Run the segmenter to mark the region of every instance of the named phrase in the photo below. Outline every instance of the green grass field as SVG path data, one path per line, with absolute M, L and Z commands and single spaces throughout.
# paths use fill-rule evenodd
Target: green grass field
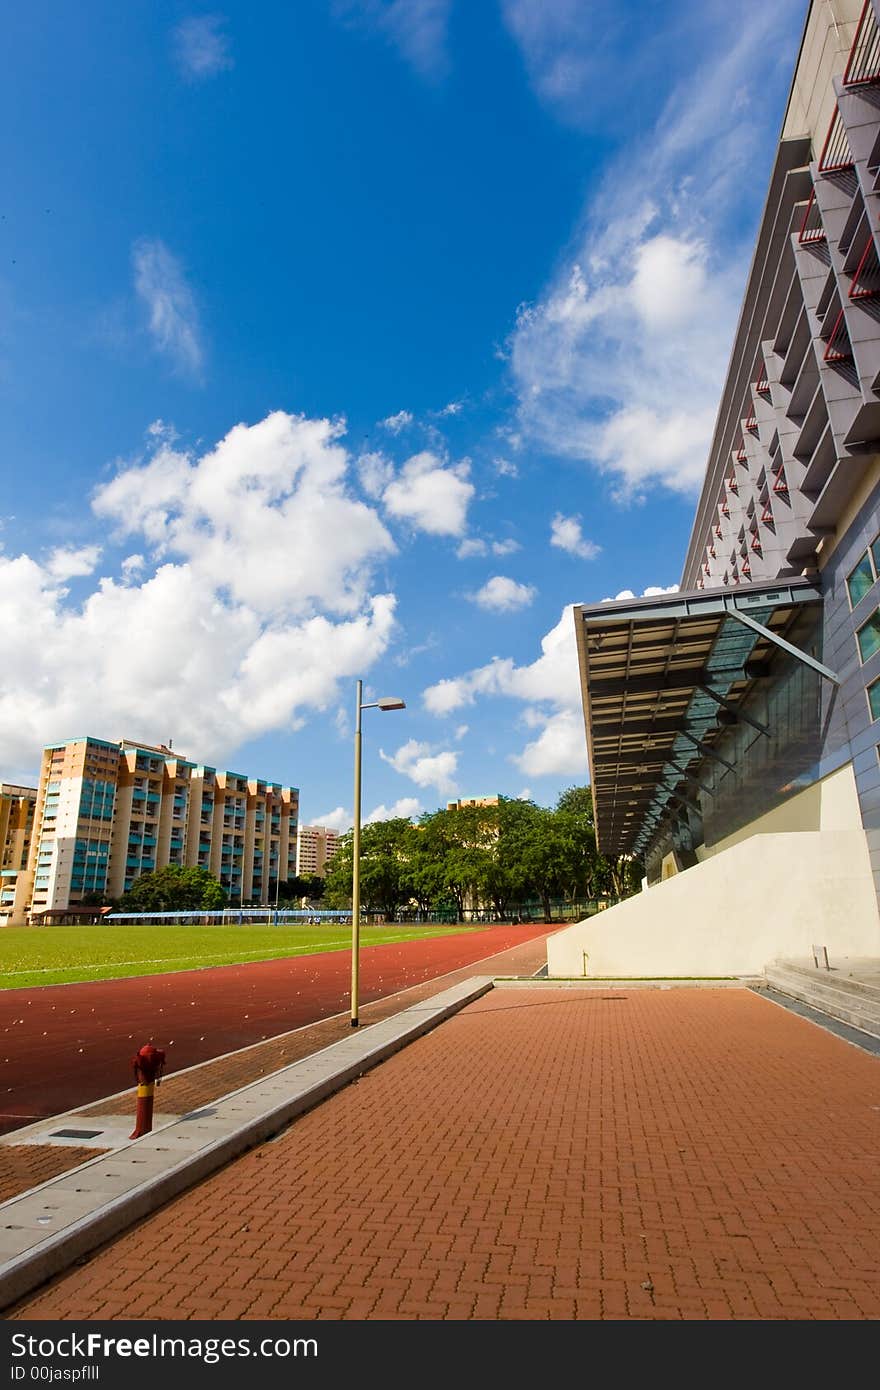
M 7 989 L 158 974 L 223 965 L 307 955 L 323 951 L 339 951 L 351 948 L 351 927 L 345 925 L 323 924 L 272 928 L 242 925 L 204 927 L 171 925 L 136 928 L 129 926 L 64 926 L 40 928 L 0 928 L 0 988 Z M 383 927 L 361 926 L 360 945 L 388 944 L 419 938 L 443 936 L 471 929 L 462 926 L 400 925 Z

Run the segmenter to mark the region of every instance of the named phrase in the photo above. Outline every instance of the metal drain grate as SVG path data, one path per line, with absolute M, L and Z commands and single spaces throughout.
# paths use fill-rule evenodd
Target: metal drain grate
M 90 1139 L 98 1137 L 104 1132 L 101 1130 L 70 1129 L 62 1129 L 62 1130 L 51 1133 L 50 1138 L 81 1139 Z

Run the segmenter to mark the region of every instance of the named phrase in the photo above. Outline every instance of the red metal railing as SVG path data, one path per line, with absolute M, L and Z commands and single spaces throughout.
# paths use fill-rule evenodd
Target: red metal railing
M 880 34 L 870 0 L 865 0 L 854 38 L 843 80 L 844 85 L 851 86 L 867 84 L 880 80 Z
M 765 371 L 761 371 L 757 381 L 754 384 L 755 393 L 763 396 L 770 394 L 770 385 Z
M 750 561 L 746 556 L 742 561 L 740 568 L 741 575 L 750 576 L 751 572 Z
M 839 108 L 835 106 L 818 165 L 819 172 L 824 174 L 851 168 L 854 162 Z
M 737 450 L 736 457 L 737 463 L 746 464 L 748 460 L 745 444 L 744 439 Z
M 798 239 L 800 244 L 805 244 L 826 241 L 826 235 L 816 197 L 814 188 L 811 192 L 800 228 Z
M 769 504 L 764 506 L 761 517 L 761 522 L 772 527 L 775 524 L 773 514 Z
M 720 539 L 722 536 L 722 528 L 719 522 L 715 527 L 715 536 Z
M 758 424 L 757 419 L 754 413 L 751 413 L 745 421 L 745 426 L 746 430 L 754 435 L 758 435 Z
M 776 474 L 772 489 L 775 494 L 787 494 L 789 490 L 784 470 L 781 466 Z
M 849 299 L 855 300 L 873 297 L 880 292 L 880 261 L 872 232 L 870 230 L 849 290 Z
M 734 493 L 738 493 L 738 486 L 735 474 L 731 474 L 726 480 L 726 486 L 728 490 Z
M 755 533 L 751 542 L 751 549 L 759 554 L 762 554 L 762 547 L 760 537 Z
M 845 321 L 843 308 L 841 309 L 831 331 L 823 357 L 824 362 L 834 363 L 852 359 L 853 354 Z
M 727 500 L 725 499 L 720 506 L 720 511 L 723 516 L 728 517 L 730 516 L 729 507 Z

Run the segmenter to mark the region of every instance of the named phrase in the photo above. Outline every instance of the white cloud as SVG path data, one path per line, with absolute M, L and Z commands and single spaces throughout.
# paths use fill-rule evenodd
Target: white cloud
M 394 467 L 391 461 L 379 451 L 373 451 L 360 456 L 357 463 L 358 473 L 362 488 L 366 495 L 372 499 L 378 500 L 394 478 Z
M 471 537 L 462 541 L 456 549 L 456 554 L 459 559 L 482 557 L 490 553 L 497 557 L 502 557 L 518 552 L 521 548 L 520 543 L 511 538 L 500 541 L 487 541 L 481 538 Z
M 408 819 L 414 819 L 423 813 L 424 808 L 418 798 L 412 797 L 399 798 L 392 806 L 387 807 L 383 804 L 377 806 L 364 817 L 364 824 L 369 824 L 404 817 Z
M 423 702 L 430 713 L 444 715 L 473 703 L 478 696 L 505 695 L 527 702 L 552 701 L 568 708 L 579 708 L 581 700 L 572 607 L 564 608 L 559 622 L 541 641 L 542 654 L 533 664 L 517 667 L 511 658 L 497 658 L 461 677 L 442 680 L 423 691 Z
M 348 456 L 339 441 L 342 427 L 327 420 L 311 420 L 277 411 L 253 426 L 237 424 L 214 449 L 200 457 L 162 446 L 145 463 L 125 470 L 96 492 L 92 507 L 122 535 L 139 534 L 154 546 L 157 557 L 175 556 L 192 566 L 198 577 L 266 618 L 284 614 L 309 615 L 317 608 L 352 614 L 362 605 L 373 564 L 394 551 L 394 543 L 374 511 L 347 493 Z
M 149 333 L 157 350 L 169 359 L 175 368 L 184 374 L 196 377 L 200 375 L 204 359 L 204 353 L 198 315 L 193 295 L 179 262 L 160 239 L 142 239 L 134 245 L 132 253 L 135 290 L 147 309 Z
M 461 724 L 455 728 L 453 737 L 456 741 L 460 741 L 469 731 L 469 726 L 466 724 Z
M 126 557 L 121 561 L 120 568 L 124 579 L 131 579 L 143 572 L 146 563 L 145 558 L 141 553 L 135 553 Z
M 222 31 L 225 20 L 218 15 L 203 15 L 184 19 L 173 31 L 174 54 L 179 67 L 186 77 L 194 81 L 202 81 L 232 67 L 233 63 L 227 37 Z
M 447 32 L 452 0 L 334 0 L 333 9 L 339 17 L 361 23 L 378 33 L 394 46 L 404 60 L 422 77 L 431 80 L 441 77 L 448 67 Z
M 658 586 L 649 586 L 644 589 L 641 597 L 647 597 L 658 596 L 667 593 L 675 593 L 679 591 L 679 584 L 674 584 L 666 587 Z M 616 594 L 613 598 L 609 597 L 603 598 L 601 602 L 611 602 L 627 600 L 635 600 L 636 594 L 630 589 L 624 589 Z
M 584 772 L 587 768 L 584 722 L 575 710 L 565 710 L 547 716 L 540 734 L 537 739 L 527 744 L 520 754 L 511 758 L 518 768 L 528 776 L 544 776 L 554 774 L 572 775 Z
M 551 523 L 551 545 L 561 549 L 574 556 L 587 560 L 595 558 L 600 552 L 601 547 L 583 537 L 580 518 L 576 516 L 567 517 L 557 512 Z
M 380 749 L 380 757 L 400 774 L 409 778 L 419 786 L 436 788 L 441 795 L 451 796 L 456 790 L 455 776 L 457 769 L 458 753 L 451 751 L 433 752 L 430 744 L 410 739 L 391 756 Z
M 498 475 L 513 478 L 517 478 L 519 475 L 517 465 L 511 461 L 502 457 L 498 457 L 493 460 L 493 467 Z
M 456 554 L 459 559 L 463 559 L 483 556 L 487 554 L 488 550 L 487 542 L 479 538 L 466 538 L 459 545 L 456 550 Z
M 441 417 L 449 417 L 457 415 L 462 411 L 464 403 L 461 399 L 446 404 L 437 414 Z
M 495 576 L 491 577 L 481 589 L 468 596 L 479 606 L 489 611 L 515 611 L 529 605 L 535 597 L 536 589 L 532 586 L 520 583 L 506 576 Z
M 562 773 L 575 777 L 588 770 L 572 606 L 564 609 L 558 624 L 541 639 L 542 655 L 528 666 L 518 666 L 509 658 L 498 658 L 461 676 L 443 680 L 423 691 L 423 702 L 428 712 L 440 716 L 449 715 L 483 698 L 506 697 L 524 703 L 523 724 L 541 732 L 510 760 L 530 777 Z
M 777 66 L 800 30 L 800 0 L 757 8 L 746 26 L 735 9 L 712 0 L 689 4 L 640 53 L 629 44 L 619 8 L 607 0 L 586 6 L 567 0 L 548 6 L 535 0 L 502 0 L 505 20 L 521 47 L 536 90 L 559 114 L 587 125 L 603 112 L 610 91 L 619 103 L 622 87 L 591 78 L 612 68 L 638 91 L 640 66 L 666 52 L 673 85 L 664 108 L 642 120 L 636 145 L 622 149 L 588 206 L 571 255 L 538 303 L 521 308 L 510 346 L 511 371 L 518 396 L 517 426 L 524 435 L 548 451 L 584 462 L 609 478 L 613 495 L 624 501 L 653 486 L 693 495 L 702 480 L 751 245 L 751 214 L 744 227 L 742 196 L 763 141 L 775 135 Z M 632 187 L 640 188 L 641 205 L 633 205 Z M 749 206 L 759 211 L 754 190 Z
M 339 805 L 334 810 L 322 815 L 309 824 L 318 825 L 335 831 L 339 834 L 343 834 L 353 827 L 353 813 Z
M 388 417 L 381 421 L 382 426 L 390 432 L 395 435 L 399 434 L 404 429 L 412 425 L 414 417 L 410 411 L 402 410 L 397 413 Z
M 94 571 L 101 554 L 101 548 L 95 544 L 77 548 L 69 547 L 59 547 L 52 551 L 46 565 L 46 570 L 53 580 L 63 581 L 69 578 L 89 575 Z
M 35 762 L 46 740 L 89 731 L 104 737 L 136 736 L 156 743 L 173 734 L 175 746 L 201 760 L 218 763 L 246 741 L 276 729 L 296 729 L 315 711 L 336 707 L 340 682 L 364 675 L 388 649 L 396 629 L 394 594 L 370 592 L 373 569 L 394 547 L 377 514 L 347 493 L 348 456 L 339 442 L 340 427 L 277 412 L 254 426 L 237 425 L 215 448 L 200 456 L 158 445 L 155 452 L 99 488 L 93 497 L 93 512 L 113 532 L 140 536 L 143 553 L 125 557 L 117 578 L 105 573 L 74 603 L 61 580 L 71 573 L 70 559 L 42 565 L 28 555 L 0 556 L 0 619 L 7 668 L 0 699 L 0 767 L 25 767 Z
M 387 511 L 396 518 L 410 522 L 415 528 L 434 535 L 460 536 L 466 527 L 468 507 L 476 489 L 467 479 L 469 468 L 466 463 L 448 466 L 432 452 L 424 451 L 407 460 L 396 479 L 385 490 L 382 498 Z

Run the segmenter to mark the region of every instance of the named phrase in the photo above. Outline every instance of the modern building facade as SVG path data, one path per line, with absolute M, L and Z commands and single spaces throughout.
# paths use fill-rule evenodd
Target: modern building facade
M 34 808 L 33 827 L 26 870 L 18 875 L 10 921 L 23 922 L 77 907 L 90 894 L 119 898 L 141 874 L 173 864 L 204 867 L 217 879 L 235 902 L 273 902 L 277 877 L 290 877 L 295 870 L 298 789 L 194 763 L 167 748 L 123 740 L 117 744 L 87 736 L 44 748 Z
M 0 783 L 0 924 L 6 921 L 13 908 L 17 880 L 27 867 L 34 821 L 37 796 L 37 789 L 8 783 Z
M 880 202 L 880 0 L 812 0 L 806 22 L 678 593 L 650 600 L 575 607 L 575 617 L 598 843 L 604 854 L 636 856 L 646 864 L 646 892 L 603 915 L 602 926 L 574 928 L 548 943 L 551 972 L 754 973 L 778 956 L 808 956 L 817 941 L 839 955 L 880 955 Z
M 319 826 L 299 826 L 297 833 L 296 872 L 298 876 L 316 876 L 324 877 L 328 865 L 336 853 L 339 845 L 340 837 L 337 832 L 327 827 Z

